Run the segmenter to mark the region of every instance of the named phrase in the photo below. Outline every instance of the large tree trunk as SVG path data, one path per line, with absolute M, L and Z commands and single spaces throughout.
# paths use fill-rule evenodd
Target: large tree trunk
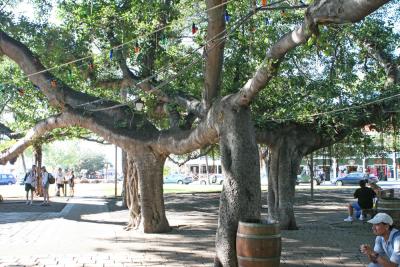
M 126 208 L 129 208 L 128 202 L 128 198 L 129 194 L 127 193 L 128 191 L 127 185 L 128 177 L 127 173 L 128 171 L 128 166 L 127 161 L 128 161 L 127 157 L 127 153 L 123 150 L 122 149 L 121 157 L 122 169 L 123 175 L 123 179 L 122 194 L 121 192 L 122 198 L 122 206 Z
M 41 182 L 42 177 L 41 175 L 42 157 L 42 148 L 41 144 L 37 143 L 36 142 L 33 146 L 34 161 L 36 166 L 37 179 L 36 190 L 36 194 L 39 196 L 43 196 L 43 190 Z
M 258 150 L 255 139 L 253 125 L 250 116 L 250 112 L 248 108 L 224 106 L 218 115 L 220 127 L 220 144 L 222 165 L 226 176 L 220 198 L 219 217 L 216 239 L 216 251 L 215 266 L 227 266 L 234 267 L 238 265 L 236 255 L 236 233 L 239 220 L 243 221 L 260 219 L 261 203 L 260 172 Z
M 286 136 L 278 139 L 274 145 L 270 147 L 271 157 L 268 190 L 268 207 L 269 217 L 280 222 L 281 229 L 295 230 L 297 227 L 293 209 L 295 192 L 295 185 L 297 176 L 297 172 L 300 166 L 301 160 L 303 155 L 299 152 L 295 143 L 290 141 L 290 137 L 285 137 Z
M 127 184 L 128 204 L 130 212 L 130 220 L 127 229 L 139 229 L 146 233 L 158 233 L 167 232 L 171 229 L 165 215 L 165 210 L 163 194 L 163 169 L 166 157 L 159 154 L 147 147 L 143 147 L 132 151 L 127 151 L 128 156 L 127 163 Z
M 137 170 L 136 165 L 132 157 L 125 153 L 126 157 L 125 168 L 123 165 L 124 175 L 124 201 L 129 209 L 129 220 L 128 224 L 125 229 L 127 230 L 134 229 L 138 229 L 141 221 L 141 212 L 140 205 L 139 192 L 138 179 L 139 179 Z

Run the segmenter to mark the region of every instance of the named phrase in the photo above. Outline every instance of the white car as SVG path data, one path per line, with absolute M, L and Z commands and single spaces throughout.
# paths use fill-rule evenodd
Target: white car
M 200 184 L 206 185 L 207 184 L 217 184 L 222 185 L 224 181 L 225 178 L 224 175 L 220 174 L 210 174 L 207 182 L 207 178 L 200 179 Z

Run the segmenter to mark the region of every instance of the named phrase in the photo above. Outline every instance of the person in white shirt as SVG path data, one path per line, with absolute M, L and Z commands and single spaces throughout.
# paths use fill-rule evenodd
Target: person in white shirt
M 374 248 L 372 248 L 367 244 L 361 244 L 360 251 L 367 256 L 370 262 L 367 267 L 396 267 L 400 266 L 400 233 L 397 229 L 393 228 L 393 220 L 391 216 L 385 213 L 377 213 L 372 219 L 367 222 L 373 224 L 372 229 L 376 236 Z
M 37 180 L 36 173 L 36 165 L 32 165 L 32 169 L 26 174 L 24 180 L 25 184 L 26 198 L 26 204 L 28 205 L 32 205 L 33 199 L 33 193 L 35 190 Z M 30 192 L 31 199 L 30 202 L 28 197 L 29 195 L 29 190 Z
M 62 189 L 62 194 L 65 195 L 64 182 L 64 175 L 62 171 L 62 168 L 58 168 L 58 170 L 56 174 L 57 193 L 57 194 L 55 195 L 60 196 L 60 189 Z
M 49 174 L 46 169 L 45 166 L 42 166 L 41 170 L 42 180 L 43 193 L 44 201 L 41 205 L 46 206 L 50 205 L 49 200 L 49 182 L 48 177 L 49 179 Z

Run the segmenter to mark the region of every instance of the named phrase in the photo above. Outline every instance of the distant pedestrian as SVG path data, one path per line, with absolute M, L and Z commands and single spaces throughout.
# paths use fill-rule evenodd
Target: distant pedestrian
M 400 266 L 400 233 L 397 229 L 393 228 L 393 220 L 388 214 L 384 213 L 377 213 L 375 217 L 368 221 L 369 223 L 373 224 L 372 229 L 376 236 L 375 243 L 373 250 L 368 244 L 363 244 L 360 246 L 360 250 L 363 254 L 367 256 L 370 262 L 368 267 L 396 267 Z
M 366 186 L 366 180 L 360 180 L 359 182 L 360 188 L 357 189 L 354 193 L 354 198 L 358 198 L 357 202 L 349 203 L 348 206 L 348 217 L 343 220 L 349 222 L 353 221 L 353 209 L 356 210 L 356 217 L 361 220 L 365 219 L 363 217 L 362 210 L 365 209 L 372 209 L 373 205 L 373 201 L 376 196 L 375 192 L 370 188 Z
M 36 165 L 32 165 L 32 169 L 27 173 L 26 174 L 24 179 L 26 195 L 26 204 L 28 205 L 32 205 L 33 201 L 33 193 L 35 190 L 36 185 L 37 181 Z M 29 190 L 30 192 L 30 202 L 29 199 Z
M 71 170 L 68 176 L 68 182 L 70 190 L 70 196 L 73 197 L 74 195 L 74 191 L 75 179 L 74 172 L 75 171 Z
M 62 194 L 65 195 L 64 182 L 64 175 L 62 171 L 62 168 L 58 168 L 58 170 L 56 174 L 56 178 L 57 190 L 56 196 L 60 196 L 60 189 L 62 189 Z
M 46 206 L 50 205 L 49 200 L 49 184 L 50 186 L 49 179 L 49 174 L 46 169 L 45 166 L 42 166 L 41 170 L 42 180 L 43 193 L 44 201 L 41 205 Z

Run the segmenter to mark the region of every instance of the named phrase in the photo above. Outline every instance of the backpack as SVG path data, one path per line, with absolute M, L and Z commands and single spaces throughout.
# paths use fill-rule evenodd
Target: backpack
M 49 184 L 54 184 L 55 183 L 55 179 L 53 175 L 50 173 L 48 173 L 48 180 Z

